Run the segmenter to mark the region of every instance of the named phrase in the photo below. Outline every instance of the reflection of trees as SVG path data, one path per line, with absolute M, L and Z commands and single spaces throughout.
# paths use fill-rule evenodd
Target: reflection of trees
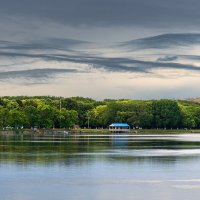
M 118 156 L 110 157 L 110 161 L 115 162 L 131 163 L 144 164 L 148 164 L 150 163 L 152 165 L 163 165 L 168 166 L 175 165 L 178 163 L 182 162 L 186 164 L 186 162 L 190 162 L 194 160 L 200 159 L 198 156 L 175 156 L 171 155 L 173 156 L 135 156 Z
M 35 137 L 31 138 L 20 136 L 12 136 L 10 137 L 5 137 L 1 138 L 0 145 L 0 160 L 7 162 L 14 162 L 20 164 L 27 164 L 31 163 L 44 164 L 52 164 L 56 163 L 63 164 L 74 164 L 72 163 L 80 164 L 83 162 L 89 161 L 92 156 L 88 156 L 87 153 L 95 152 L 102 148 L 105 148 L 109 143 L 105 144 L 105 143 L 102 144 L 94 140 L 90 140 L 88 137 L 84 137 L 70 136 L 65 138 L 55 137 Z
M 79 166 L 101 159 L 108 162 L 137 163 L 141 164 L 146 163 L 170 165 L 175 164 L 178 162 L 189 162 L 192 160 L 199 159 L 198 155 L 193 155 L 183 156 L 174 155 L 164 156 L 166 155 L 154 156 L 148 155 L 148 151 L 153 150 L 160 150 L 194 149 L 200 148 L 199 147 L 200 142 L 196 141 L 195 142 L 187 141 L 163 140 L 153 140 L 141 138 L 136 139 L 118 136 L 101 136 L 103 137 L 84 135 L 70 135 L 66 137 L 38 137 L 20 136 L 0 137 L 0 160 L 3 163 L 7 163 L 11 162 L 24 165 L 31 164 L 52 165 L 56 164 L 61 165 L 77 165 Z M 139 150 L 143 150 L 143 152 L 147 152 L 147 155 L 144 154 L 140 155 L 134 153 Z

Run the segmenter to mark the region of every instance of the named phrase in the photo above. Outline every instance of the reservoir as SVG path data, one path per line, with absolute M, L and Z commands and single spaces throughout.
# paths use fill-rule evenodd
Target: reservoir
M 52 136 L 0 136 L 0 200 L 7 200 L 91 200 L 160 200 L 189 200 L 187 199 L 199 200 L 200 196 L 200 134 L 160 135 L 148 135 L 114 134 L 103 135 L 81 134 L 62 136 Z

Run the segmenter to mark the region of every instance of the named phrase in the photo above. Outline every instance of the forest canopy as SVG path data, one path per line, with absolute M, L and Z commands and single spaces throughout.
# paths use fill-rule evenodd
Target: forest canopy
M 124 99 L 120 100 L 109 100 L 97 101 L 90 98 L 74 97 L 69 98 L 44 96 L 40 97 L 32 97 L 21 96 L 17 97 L 0 97 L 0 128 L 11 127 L 16 128 L 20 127 L 27 128 L 31 128 L 35 127 L 42 128 L 72 128 L 76 125 L 82 128 L 86 127 L 95 128 L 107 128 L 112 122 L 126 122 L 133 128 L 164 128 L 168 129 L 175 128 L 200 128 L 200 104 L 190 101 L 171 100 L 167 99 L 155 100 L 128 100 Z

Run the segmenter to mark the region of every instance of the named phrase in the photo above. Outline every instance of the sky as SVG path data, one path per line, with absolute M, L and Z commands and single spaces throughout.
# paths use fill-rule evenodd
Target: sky
M 159 99 L 163 98 L 180 99 L 199 97 L 200 89 L 200 78 L 200 14 L 199 10 L 200 2 L 195 0 L 100 0 L 18 0 L 0 0 L 0 96 L 7 96 L 27 95 L 32 96 L 48 95 L 68 97 L 77 96 L 90 97 L 96 99 L 120 99 L 124 98 L 133 99 Z

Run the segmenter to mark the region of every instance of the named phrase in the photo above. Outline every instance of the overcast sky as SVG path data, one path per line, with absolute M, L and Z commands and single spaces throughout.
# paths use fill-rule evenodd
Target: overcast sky
M 0 81 L 1 85 L 0 95 L 46 95 L 69 96 L 87 96 L 98 99 L 111 98 L 132 98 L 136 99 L 159 98 L 178 98 L 197 97 L 200 91 L 197 86 L 200 82 L 199 77 L 200 24 L 200 2 L 195 0 L 101 0 L 7 0 L 0 0 Z
M 9 38 L 15 37 L 19 39 L 37 37 L 67 37 L 86 40 L 99 41 L 121 41 L 133 38 L 169 32 L 195 32 L 199 31 L 200 15 L 199 9 L 200 3 L 198 0 L 147 0 L 66 0 L 19 0 L 15 1 L 11 0 L 0 0 L 1 37 Z

